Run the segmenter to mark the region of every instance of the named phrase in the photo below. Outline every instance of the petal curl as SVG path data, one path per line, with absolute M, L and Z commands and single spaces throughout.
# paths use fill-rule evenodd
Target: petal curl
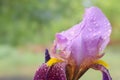
M 103 80 L 112 80 L 112 79 L 109 72 L 107 68 L 102 65 L 98 64 L 96 64 L 92 67 L 94 68 L 92 69 L 99 70 L 101 71 L 103 76 Z

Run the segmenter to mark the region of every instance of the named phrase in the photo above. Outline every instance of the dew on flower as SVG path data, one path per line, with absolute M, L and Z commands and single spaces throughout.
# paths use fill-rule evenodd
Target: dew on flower
M 38 71 L 36 71 L 35 75 L 34 80 L 44 79 L 45 80 L 76 80 L 80 79 L 82 75 L 86 73 L 90 68 L 101 71 L 103 75 L 103 80 L 112 80 L 105 62 L 99 59 L 104 55 L 102 54 L 101 54 L 107 45 L 108 44 L 111 32 L 111 26 L 109 21 L 106 17 L 98 7 L 91 7 L 87 9 L 86 10 L 84 14 L 83 19 L 82 21 L 71 28 L 63 32 L 63 31 L 59 33 L 56 34 L 56 37 L 52 46 L 52 50 L 51 48 L 50 53 L 48 51 L 46 55 L 48 57 L 43 65 L 42 64 Z M 39 76 L 44 76 L 42 77 Z

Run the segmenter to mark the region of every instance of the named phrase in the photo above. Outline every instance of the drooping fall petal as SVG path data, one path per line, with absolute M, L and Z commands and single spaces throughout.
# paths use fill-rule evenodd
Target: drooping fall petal
M 51 67 L 47 73 L 46 78 L 46 80 L 67 80 L 66 73 L 66 63 L 56 63 L 55 65 L 51 66 Z
M 96 64 L 92 67 L 94 68 L 92 69 L 99 70 L 102 72 L 103 80 L 112 80 L 112 79 L 109 72 L 107 68 L 102 65 L 98 64 Z
M 45 63 L 40 66 L 40 67 L 36 72 L 33 80 L 67 80 L 66 73 L 66 63 L 62 62 L 58 63 L 57 63 L 51 66 L 49 66 L 46 64 Z
M 45 63 L 40 66 L 40 67 L 36 72 L 33 80 L 46 80 L 46 76 L 49 69 L 49 68 Z

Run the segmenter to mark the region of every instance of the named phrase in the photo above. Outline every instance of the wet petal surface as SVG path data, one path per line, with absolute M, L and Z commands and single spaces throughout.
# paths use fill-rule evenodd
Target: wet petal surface
M 110 36 L 111 32 L 111 26 L 107 18 L 106 17 L 99 8 L 95 7 L 92 7 L 85 10 L 85 13 L 81 22 L 81 23 L 75 25 L 71 28 L 65 31 L 56 34 L 56 38 L 54 42 L 54 43 L 49 55 L 48 49 L 47 51 L 46 49 L 45 56 L 45 64 L 42 64 L 42 65 L 36 73 L 34 79 L 35 80 L 73 80 L 77 80 L 91 67 L 96 70 L 100 70 L 102 72 L 103 76 L 103 80 L 112 80 L 108 70 L 107 71 L 106 64 L 105 65 L 104 61 L 98 60 L 105 54 L 100 54 L 98 53 L 102 53 L 109 41 Z
M 43 64 L 42 64 L 38 70 L 36 72 L 33 80 L 46 80 L 46 75 L 49 69 L 49 68 L 45 63 Z
M 97 57 L 95 56 L 99 54 L 97 53 L 102 53 L 102 52 L 108 43 L 109 42 L 109 38 L 111 33 L 111 26 L 107 18 L 106 17 L 99 8 L 95 7 L 92 7 L 87 9 L 86 8 L 85 13 L 83 17 L 83 21 L 82 19 L 81 23 L 77 24 L 71 28 L 67 30 L 60 33 L 57 33 L 56 35 L 55 46 L 54 50 L 59 50 L 63 51 L 67 54 L 71 54 L 72 56 L 75 60 L 78 66 L 79 65 L 80 65 L 83 59 L 87 57 Z
M 45 63 L 41 65 L 41 66 L 36 72 L 33 80 L 67 80 L 66 75 L 66 63 L 59 62 L 61 63 L 57 63 L 49 67 L 48 67 L 46 63 L 45 65 Z
M 64 63 L 58 63 L 54 65 L 53 65 L 48 72 L 46 78 L 46 80 L 67 80 L 66 75 L 66 71 L 65 67 L 66 69 L 66 64 Z

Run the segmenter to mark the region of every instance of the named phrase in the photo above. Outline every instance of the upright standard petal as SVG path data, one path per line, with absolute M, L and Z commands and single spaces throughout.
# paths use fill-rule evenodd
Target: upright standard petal
M 79 65 L 80 65 L 83 59 L 87 57 L 93 57 L 91 58 L 98 56 L 98 53 L 101 53 L 104 49 L 108 43 L 109 42 L 109 38 L 111 31 L 111 26 L 108 20 L 99 8 L 95 7 L 91 7 L 91 8 L 86 9 L 85 13 L 83 17 L 83 19 L 81 23 L 77 24 L 71 28 L 67 30 L 60 33 L 57 33 L 55 42 L 54 45 L 55 43 L 54 50 L 57 51 L 58 49 L 60 54 L 62 50 L 63 51 L 65 52 L 63 53 L 70 55 L 68 56 L 72 56 L 75 60 L 78 66 Z
M 83 30 L 82 31 L 82 36 L 83 36 L 82 38 L 85 44 L 83 45 L 86 46 L 87 50 L 87 54 L 88 52 L 91 56 L 91 54 L 95 54 L 100 52 L 103 51 L 107 44 L 108 44 L 111 32 L 111 26 L 108 20 L 99 8 L 95 7 L 91 7 L 91 8 L 86 9 L 83 20 L 84 23 L 85 21 L 85 26 Z

